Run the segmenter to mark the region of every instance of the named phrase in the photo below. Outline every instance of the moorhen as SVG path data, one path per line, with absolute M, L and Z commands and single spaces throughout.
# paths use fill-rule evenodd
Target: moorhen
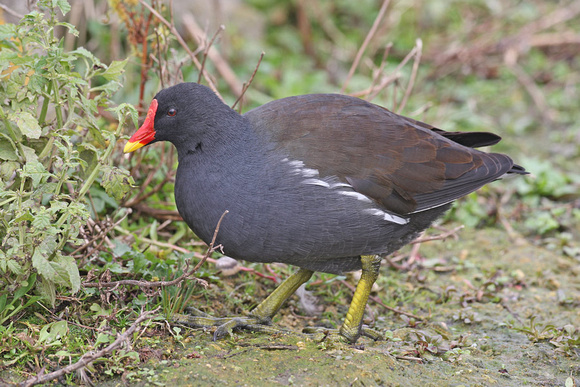
M 158 141 L 170 141 L 177 149 L 179 162 L 175 185 L 175 199 L 179 213 L 195 234 L 207 243 L 211 240 L 218 221 L 227 209 L 216 239 L 228 256 L 253 262 L 279 262 L 298 266 L 300 270 L 286 280 L 247 317 L 220 319 L 205 317 L 189 317 L 189 326 L 219 325 L 214 337 L 222 336 L 234 328 L 254 328 L 269 324 L 282 305 L 315 271 L 337 274 L 362 269 L 362 274 L 339 334 L 354 343 L 361 334 L 377 339 L 379 334 L 362 326 L 363 314 L 372 286 L 378 275 L 381 258 L 410 242 L 450 207 L 453 201 L 508 173 L 525 174 L 525 170 L 503 154 L 481 152 L 472 148 L 496 144 L 501 138 L 493 133 L 446 132 L 421 122 L 398 115 L 382 107 L 354 97 L 334 94 L 301 95 L 273 101 L 241 115 L 226 105 L 207 87 L 194 83 L 182 83 L 160 91 L 153 100 L 143 124 L 124 147 L 126 153 Z

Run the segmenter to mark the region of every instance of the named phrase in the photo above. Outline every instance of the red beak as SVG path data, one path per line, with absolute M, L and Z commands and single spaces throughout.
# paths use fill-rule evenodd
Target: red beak
M 158 103 L 156 99 L 153 99 L 149 108 L 145 121 L 135 134 L 131 137 L 127 143 L 124 148 L 124 153 L 129 153 L 134 151 L 148 144 L 154 140 L 155 136 L 154 121 L 158 106 Z

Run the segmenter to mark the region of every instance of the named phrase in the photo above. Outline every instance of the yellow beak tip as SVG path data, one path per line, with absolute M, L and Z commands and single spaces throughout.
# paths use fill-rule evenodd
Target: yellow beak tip
M 126 153 L 130 153 L 144 146 L 145 145 L 139 142 L 127 142 L 124 148 L 123 152 Z

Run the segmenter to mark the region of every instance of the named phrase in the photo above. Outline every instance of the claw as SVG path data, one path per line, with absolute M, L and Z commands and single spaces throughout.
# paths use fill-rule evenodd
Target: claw
M 210 316 L 194 308 L 188 308 L 188 312 L 191 311 L 192 315 L 174 315 L 173 322 L 188 326 L 194 328 L 204 328 L 217 327 L 213 336 L 213 340 L 216 341 L 232 334 L 233 330 L 242 329 L 255 332 L 270 334 L 286 334 L 294 332 L 271 326 L 269 320 L 261 320 L 256 317 L 234 317 L 218 318 Z
M 213 337 L 214 341 L 231 334 L 234 329 L 241 329 L 270 334 L 293 333 L 289 331 L 271 326 L 272 319 L 282 305 L 296 290 L 296 289 L 309 280 L 313 272 L 305 269 L 301 269 L 285 281 L 260 304 L 252 311 L 250 317 L 237 317 L 219 318 L 213 317 L 195 308 L 191 307 L 186 309 L 190 315 L 175 315 L 172 320 L 177 323 L 196 328 L 202 328 L 217 327 Z
M 311 335 L 314 341 L 319 342 L 328 340 L 333 341 L 341 341 L 353 344 L 357 341 L 358 337 L 363 336 L 367 337 L 375 341 L 379 341 L 384 340 L 383 335 L 372 329 L 364 326 L 355 334 L 349 334 L 341 329 L 331 329 L 323 327 L 308 327 L 303 329 L 303 333 Z

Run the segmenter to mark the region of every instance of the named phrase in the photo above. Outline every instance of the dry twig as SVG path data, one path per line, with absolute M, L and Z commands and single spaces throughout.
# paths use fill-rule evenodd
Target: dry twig
M 224 25 L 220 25 L 218 29 L 215 33 L 211 40 L 209 42 L 205 47 L 203 55 L 203 59 L 201 64 L 201 68 L 198 77 L 197 83 L 200 83 L 201 81 L 202 74 L 205 68 L 205 64 L 207 59 L 208 53 L 218 35 L 224 31 L 225 30 L 225 26 Z
M 417 39 L 415 47 L 416 49 L 415 57 L 410 78 L 406 88 L 404 96 L 398 108 L 397 113 L 401 113 L 404 108 L 405 107 L 414 85 L 418 70 L 419 64 L 421 59 L 422 51 L 422 47 L 423 47 L 421 39 Z
M 457 232 L 464 228 L 465 227 L 463 224 L 452 229 L 431 237 L 419 238 L 411 242 L 410 244 L 418 244 L 431 241 L 440 240 L 444 240 L 451 236 L 452 236 L 457 239 Z
M 386 13 L 390 0 L 384 0 L 377 16 L 363 43 L 359 49 L 352 64 L 348 74 L 344 82 L 340 92 L 343 94 L 349 82 L 358 66 L 361 59 L 368 45 L 374 36 L 382 20 Z
M 549 106 L 545 99 L 544 95 L 531 76 L 527 74 L 521 66 L 516 62 L 508 61 L 507 66 L 512 72 L 530 96 L 537 108 L 537 110 L 540 114 L 545 122 L 549 122 L 555 120 L 555 114 Z
M 372 90 L 373 90 L 377 83 L 384 70 L 385 65 L 387 61 L 388 56 L 393 45 L 393 43 L 389 42 L 385 47 L 380 65 L 379 66 L 374 72 L 370 87 L 367 89 L 368 93 L 362 97 L 366 100 L 370 101 L 369 95 Z
M 83 368 L 95 360 L 102 357 L 109 355 L 116 349 L 122 345 L 122 343 L 128 341 L 130 337 L 137 328 L 141 322 L 147 319 L 159 309 L 159 308 L 152 311 L 143 312 L 127 330 L 123 334 L 119 335 L 115 341 L 101 350 L 94 352 L 89 352 L 85 354 L 75 363 L 48 374 L 40 374 L 19 384 L 19 386 L 24 387 L 32 386 L 37 384 L 46 383 Z
M 216 49 L 215 46 L 211 46 L 207 53 L 208 58 L 212 61 L 222 78 L 228 85 L 233 94 L 237 96 L 241 95 L 242 88 L 241 84 L 236 75 L 227 62 Z M 199 26 L 194 17 L 189 13 L 183 14 L 183 23 L 189 34 L 200 44 L 202 45 L 205 34 L 201 27 Z
M 116 227 L 132 212 L 129 208 L 124 215 L 117 222 L 113 223 L 108 222 L 105 228 L 102 229 L 88 241 L 83 245 L 74 250 L 70 255 L 74 255 L 88 248 L 92 244 L 96 241 L 100 239 L 105 237 L 108 233 Z
M 189 55 L 192 61 L 201 72 L 202 69 L 201 64 L 193 52 L 192 52 L 183 38 L 179 33 L 173 24 L 168 21 L 156 10 L 143 0 L 138 1 L 151 12 L 155 17 L 169 28 L 171 32 L 176 38 L 180 44 L 186 51 Z M 214 83 L 211 79 L 207 71 L 203 70 L 202 73 L 205 80 L 210 88 L 217 94 L 219 98 L 223 100 L 216 87 Z
M 229 211 L 226 210 L 220 218 L 215 229 L 212 240 L 206 252 L 198 264 L 193 269 L 188 271 L 188 267 L 187 266 L 182 275 L 170 281 L 155 281 L 133 280 L 124 280 L 100 283 L 102 282 L 95 282 L 83 283 L 83 287 L 111 288 L 115 288 L 122 285 L 132 285 L 147 288 L 164 287 L 176 285 L 186 279 L 192 279 L 199 283 L 206 288 L 208 287 L 208 283 L 204 280 L 195 277 L 190 278 L 209 258 L 210 254 L 221 248 L 221 245 L 214 246 L 223 219 Z M 172 246 L 177 250 L 178 246 Z
M 378 85 L 372 85 L 367 89 L 349 94 L 349 95 L 359 97 L 367 95 L 366 99 L 370 101 L 376 97 L 379 93 L 392 83 L 400 78 L 400 72 L 402 68 L 406 65 L 408 61 L 416 55 L 418 49 L 416 45 L 405 57 L 397 66 L 393 72 L 383 78 Z M 394 94 L 393 99 L 394 103 L 393 110 L 396 110 L 396 90 L 394 90 Z
M 0 4 L 0 8 L 4 10 L 6 13 L 10 14 L 15 17 L 19 19 L 21 19 L 25 16 L 13 10 L 7 6 L 3 4 Z
M 234 109 L 235 107 L 241 100 L 251 84 L 258 70 L 263 58 L 265 54 L 266 53 L 262 51 L 262 52 L 255 68 L 248 81 L 243 84 L 243 88 L 241 93 L 234 103 L 231 108 Z M 241 112 L 241 103 L 240 105 L 240 114 Z
M 217 249 L 221 247 L 221 245 L 215 246 L 215 242 L 222 222 L 224 218 L 229 212 L 227 209 L 221 216 L 217 224 L 213 235 L 212 240 L 208 248 L 206 253 L 202 259 L 194 268 L 191 273 L 192 274 L 200 268 L 203 264 L 209 257 L 210 254 Z

